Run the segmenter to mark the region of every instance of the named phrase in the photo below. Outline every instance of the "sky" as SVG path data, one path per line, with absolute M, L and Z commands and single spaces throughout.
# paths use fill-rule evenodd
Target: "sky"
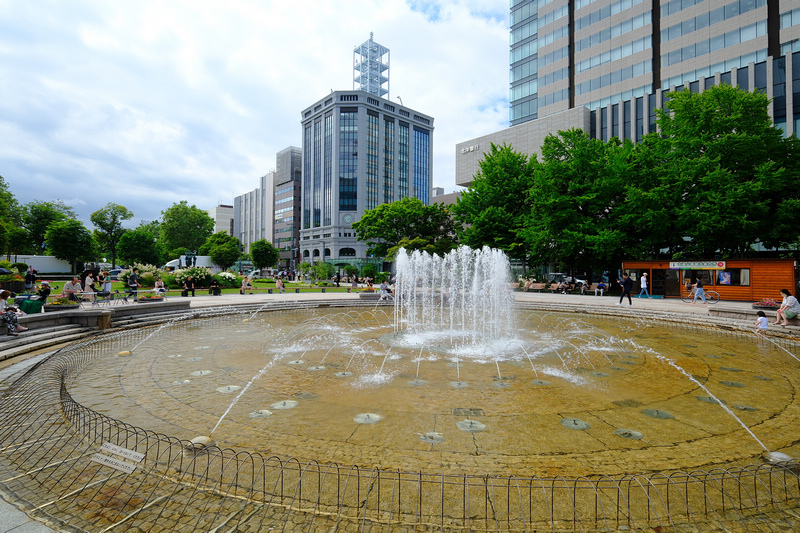
M 390 49 L 390 98 L 434 118 L 434 186 L 455 191 L 455 144 L 508 127 L 508 0 L 161 0 L 63 0 L 0 0 L 0 173 L 19 203 L 60 200 L 69 205 L 91 231 L 90 214 L 112 202 L 126 207 L 135 214 L 125 227 L 159 219 L 162 211 L 183 200 L 204 210 L 232 202 L 234 197 L 258 188 L 259 177 L 274 169 L 276 153 L 289 146 L 301 146 L 301 111 L 335 90 L 353 90 L 353 49 L 370 38 Z

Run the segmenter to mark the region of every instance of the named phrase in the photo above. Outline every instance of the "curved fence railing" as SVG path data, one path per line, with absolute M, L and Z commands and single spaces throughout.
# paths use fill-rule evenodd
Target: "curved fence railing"
M 69 383 L 96 358 L 148 336 L 153 330 L 142 329 L 115 333 L 69 346 L 39 363 L 4 392 L 0 429 L 0 487 L 30 514 L 68 531 L 309 531 L 608 531 L 612 530 L 697 531 L 731 530 L 781 531 L 794 529 L 800 507 L 800 477 L 796 462 L 704 471 L 663 473 L 617 477 L 544 478 L 539 477 L 460 475 L 395 471 L 296 460 L 214 447 L 195 449 L 189 442 L 136 427 L 96 412 L 77 403 L 69 394 Z M 105 442 L 140 455 L 141 459 L 121 458 L 130 471 L 111 468 L 92 460 Z

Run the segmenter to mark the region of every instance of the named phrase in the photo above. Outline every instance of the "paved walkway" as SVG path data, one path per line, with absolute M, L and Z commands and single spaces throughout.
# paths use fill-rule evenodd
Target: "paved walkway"
M 519 292 L 514 294 L 518 302 L 550 303 L 555 306 L 583 304 L 594 306 L 608 306 L 610 310 L 617 309 L 628 314 L 642 308 L 651 312 L 680 313 L 706 315 L 712 306 L 700 304 L 687 304 L 676 298 L 664 299 L 634 299 L 631 307 L 617 307 L 618 297 L 604 296 L 542 293 L 528 292 Z M 255 302 L 290 301 L 318 301 L 324 299 L 349 300 L 359 300 L 359 294 L 342 292 L 313 292 L 274 294 L 263 292 L 257 292 L 251 295 L 228 294 L 219 296 L 210 296 L 203 293 L 189 299 L 191 308 L 196 308 L 235 305 L 246 302 L 251 304 Z M 27 533 L 45 533 L 55 531 L 32 519 L 13 505 L 0 498 L 0 532 Z M 33 365 L 38 359 L 32 358 L 0 371 L 0 381 L 19 371 L 21 365 Z M 752 309 L 750 302 L 721 302 L 712 307 L 742 310 Z M 179 296 L 170 296 L 169 299 L 182 298 Z

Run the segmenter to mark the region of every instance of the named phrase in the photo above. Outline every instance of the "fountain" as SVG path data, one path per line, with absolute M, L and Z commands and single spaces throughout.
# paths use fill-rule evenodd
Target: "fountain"
M 800 382 L 794 357 L 785 348 L 738 333 L 690 328 L 677 321 L 627 320 L 612 316 L 535 311 L 515 307 L 508 286 L 508 259 L 498 251 L 459 249 L 442 258 L 416 252 L 398 256 L 394 307 L 308 308 L 236 315 L 176 322 L 135 342 L 125 336 L 95 342 L 90 360 L 67 372 L 68 396 L 61 399 L 66 418 L 83 434 L 110 435 L 109 430 L 89 430 L 90 421 L 122 420 L 137 430 L 124 430 L 124 444 L 156 454 L 142 478 L 130 481 L 156 495 L 159 484 L 166 484 L 196 528 L 210 530 L 225 523 L 295 524 L 297 529 L 361 530 L 363 524 L 504 530 L 601 530 L 621 525 L 697 524 L 697 530 L 724 520 L 763 517 L 766 499 L 796 510 L 799 486 L 791 469 L 763 465 L 752 467 L 766 451 L 770 460 L 785 461 L 800 451 L 790 427 L 797 426 Z M 214 498 L 222 493 L 248 505 L 228 508 Z M 187 438 L 172 451 L 167 435 Z M 194 484 L 204 489 L 187 491 L 187 502 L 178 488 Z M 153 506 L 170 517 L 166 503 Z M 201 509 L 219 508 L 211 518 Z M 762 492 L 779 484 L 782 492 Z M 710 495 L 711 486 L 724 488 Z

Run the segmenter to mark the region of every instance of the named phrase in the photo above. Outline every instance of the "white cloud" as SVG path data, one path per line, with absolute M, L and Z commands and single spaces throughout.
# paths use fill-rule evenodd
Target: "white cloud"
M 182 200 L 206 209 L 257 187 L 257 178 L 275 166 L 275 153 L 290 145 L 300 146 L 300 112 L 334 89 L 352 89 L 352 49 L 374 33 L 374 39 L 391 50 L 391 98 L 402 97 L 405 105 L 434 117 L 434 184 L 454 191 L 454 144 L 502 128 L 507 125 L 508 63 L 507 0 L 408 1 L 390 0 L 229 1 L 224 4 L 208 0 L 27 2 L 0 1 L 0 172 L 20 202 L 60 199 L 74 207 L 83 220 L 110 201 L 126 206 L 136 214 L 134 222 L 159 218 L 160 211 Z

